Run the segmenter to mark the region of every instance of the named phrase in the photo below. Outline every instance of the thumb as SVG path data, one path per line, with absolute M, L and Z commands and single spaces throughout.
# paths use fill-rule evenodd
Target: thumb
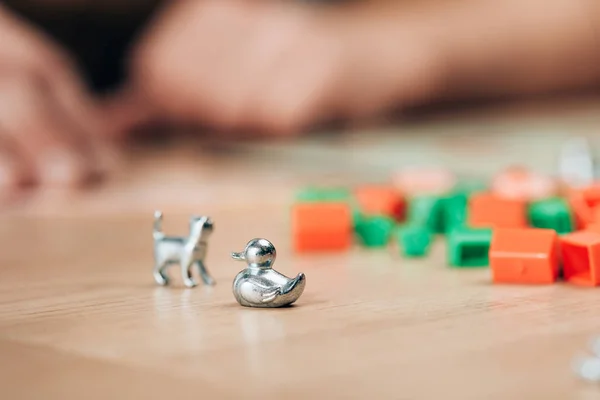
M 126 86 L 107 96 L 100 101 L 100 108 L 106 120 L 105 122 L 110 127 L 106 131 L 109 136 L 113 139 L 124 139 L 138 129 L 151 124 L 159 120 L 159 113 L 146 99 L 143 93 L 130 86 Z

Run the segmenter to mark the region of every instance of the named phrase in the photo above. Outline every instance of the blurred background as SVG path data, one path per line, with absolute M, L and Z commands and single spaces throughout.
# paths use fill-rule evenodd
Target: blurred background
M 163 195 L 161 202 L 179 207 L 186 202 L 240 201 L 236 193 L 248 185 L 244 201 L 251 201 L 256 181 L 248 175 L 260 176 L 259 185 L 272 188 L 268 197 L 256 190 L 256 201 L 285 198 L 297 187 L 308 183 L 333 184 L 386 180 L 394 169 L 414 165 L 437 165 L 463 175 L 490 176 L 507 165 L 521 164 L 546 173 L 555 173 L 562 142 L 575 135 L 595 139 L 599 121 L 597 93 L 600 75 L 599 5 L 594 1 L 510 1 L 499 4 L 465 0 L 417 2 L 361 1 L 337 2 L 249 1 L 245 0 L 163 1 L 10 0 L 1 8 L 0 81 L 0 176 L 6 210 L 55 211 L 69 198 L 69 213 L 80 200 L 82 209 L 137 210 L 144 199 L 149 209 Z

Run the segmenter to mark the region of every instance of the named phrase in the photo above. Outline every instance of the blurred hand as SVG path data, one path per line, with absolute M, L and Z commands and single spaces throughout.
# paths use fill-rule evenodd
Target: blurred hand
M 408 102 L 425 94 L 435 80 L 425 48 L 412 45 L 410 35 L 389 39 L 391 21 L 372 19 L 347 7 L 342 11 L 284 1 L 204 0 L 176 2 L 151 28 L 135 52 L 132 71 L 133 87 L 141 101 L 168 117 L 209 124 L 225 130 L 239 129 L 272 133 L 292 133 L 327 119 L 369 116 L 400 102 Z M 396 57 L 398 46 L 403 48 L 403 59 Z
M 296 132 L 327 119 L 373 116 L 391 109 L 438 99 L 527 95 L 557 90 L 585 88 L 600 81 L 600 4 L 595 0 L 508 0 L 504 1 L 460 0 L 448 2 L 396 2 L 372 0 L 333 8 L 274 0 L 182 0 L 173 3 L 149 30 L 135 51 L 132 66 L 132 80 L 123 108 L 131 121 L 154 114 L 180 121 L 208 124 L 227 130 L 244 130 L 278 133 Z
M 85 89 L 68 57 L 58 47 L 42 34 L 10 13 L 0 5 L 0 185 L 4 189 L 2 193 L 13 193 L 23 186 L 30 184 L 61 186 L 77 186 L 103 173 L 110 165 L 113 154 L 105 143 L 100 139 L 104 133 L 103 123 L 95 104 Z

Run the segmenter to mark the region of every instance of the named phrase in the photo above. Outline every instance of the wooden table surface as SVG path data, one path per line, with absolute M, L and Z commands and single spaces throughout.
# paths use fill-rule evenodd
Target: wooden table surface
M 437 241 L 430 257 L 420 260 L 402 259 L 393 246 L 386 250 L 355 249 L 343 254 L 298 256 L 291 251 L 287 210 L 295 190 L 306 183 L 350 183 L 383 181 L 392 169 L 413 163 L 446 165 L 462 174 L 485 176 L 509 163 L 519 162 L 551 173 L 561 141 L 572 134 L 592 137 L 600 131 L 600 106 L 588 103 L 524 112 L 505 110 L 445 116 L 390 127 L 283 143 L 240 144 L 220 146 L 177 144 L 161 149 L 134 149 L 120 171 L 104 186 L 84 193 L 41 193 L 5 211 L 0 218 L 0 270 L 0 399 L 228 398 L 555 399 L 600 399 L 600 387 L 579 381 L 570 369 L 573 358 L 585 350 L 589 339 L 600 332 L 600 291 L 559 284 L 539 287 L 491 285 L 489 269 L 453 269 L 446 266 L 443 239 Z M 217 286 L 182 289 L 174 267 L 174 287 L 156 287 L 152 280 L 152 211 L 157 207 L 165 211 L 165 231 L 174 234 L 186 233 L 189 213 L 209 214 L 216 220 L 206 265 L 217 281 Z M 242 266 L 229 258 L 229 252 L 240 250 L 251 237 L 267 237 L 278 247 L 277 269 L 290 276 L 302 271 L 307 275 L 306 291 L 294 307 L 266 310 L 239 307 L 231 293 L 231 281 Z

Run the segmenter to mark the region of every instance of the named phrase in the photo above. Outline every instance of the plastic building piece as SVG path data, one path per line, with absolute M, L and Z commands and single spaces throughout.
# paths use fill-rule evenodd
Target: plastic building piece
M 358 206 L 362 214 L 367 215 L 385 215 L 393 218 L 398 221 L 404 220 L 406 204 L 403 196 L 392 187 L 388 186 L 360 186 L 353 192 Z
M 311 187 L 307 187 L 299 192 L 296 196 L 296 200 L 300 202 L 337 202 L 352 201 L 352 195 L 349 189 L 338 187 L 327 188 Z
M 586 203 L 592 208 L 600 205 L 600 183 L 595 183 L 580 190 Z
M 433 232 L 444 232 L 444 224 L 442 212 L 443 205 L 442 198 L 432 195 L 423 195 L 411 199 L 408 206 L 407 221 L 412 225 L 417 225 L 425 227 Z
M 446 233 L 451 231 L 452 229 L 465 226 L 467 219 L 467 210 L 468 198 L 466 194 L 458 193 L 460 194 L 455 194 L 443 199 L 442 204 L 442 220 L 441 225 Z
M 587 225 L 584 229 L 586 231 L 591 231 L 595 232 L 600 233 L 600 223 L 596 222 L 588 224 Z
M 476 193 L 484 192 L 488 191 L 488 185 L 484 181 L 469 179 L 461 179 L 455 186 L 451 191 L 451 194 L 455 195 L 460 194 L 468 197 Z
M 420 257 L 425 255 L 428 253 L 432 240 L 432 234 L 430 230 L 423 226 L 415 225 L 401 226 L 397 231 L 397 240 L 402 253 L 405 257 Z
M 490 193 L 479 193 L 474 195 L 469 199 L 468 224 L 473 227 L 506 228 L 519 228 L 527 226 L 527 209 L 525 201 L 518 199 L 509 199 L 500 197 Z
M 438 167 L 408 167 L 398 171 L 393 174 L 392 178 L 394 186 L 401 192 L 411 196 L 430 195 L 441 195 L 451 190 L 454 186 L 456 182 L 456 178 L 452 172 L 446 169 Z
M 529 207 L 529 221 L 532 226 L 538 228 L 553 229 L 559 234 L 563 234 L 572 232 L 574 223 L 568 203 L 564 199 L 558 198 L 552 198 L 550 199 L 540 200 L 531 204 Z
M 355 230 L 362 244 L 368 247 L 383 247 L 388 244 L 395 224 L 394 220 L 386 216 L 375 216 L 363 215 L 357 222 Z
M 580 190 L 587 204 L 592 208 L 600 205 L 600 183 L 595 183 Z
M 483 192 L 487 190 L 485 183 L 477 180 L 462 180 L 455 186 L 448 196 L 443 199 L 442 220 L 443 218 L 441 225 L 443 226 L 446 233 L 457 227 L 463 227 L 467 225 L 468 198 L 475 193 Z
M 489 254 L 493 282 L 501 283 L 549 284 L 556 281 L 559 269 L 558 250 L 558 237 L 555 231 L 551 229 L 536 229 L 532 228 L 518 229 L 501 229 L 494 229 Z
M 349 204 L 351 208 L 353 216 L 353 220 L 355 221 L 359 218 L 360 210 L 353 195 L 349 189 L 342 187 L 318 187 L 310 186 L 300 191 L 296 196 L 296 200 L 299 202 L 333 202 L 337 203 L 341 202 L 345 202 Z
M 447 245 L 448 261 L 451 266 L 462 267 L 474 267 L 487 266 L 489 263 L 489 250 L 492 234 L 492 229 L 474 229 L 473 228 L 455 228 L 447 235 Z
M 298 203 L 293 205 L 291 213 L 292 239 L 294 249 L 298 252 L 331 251 L 341 251 L 346 250 L 351 246 L 353 226 L 351 207 L 346 203 L 325 202 L 321 203 Z
M 572 233 L 561 237 L 561 252 L 563 263 L 563 267 L 564 279 L 570 283 L 583 286 L 600 286 L 600 233 L 586 230 Z
M 581 229 L 585 228 L 589 224 L 595 222 L 600 222 L 596 220 L 597 215 L 595 209 L 600 207 L 600 183 L 596 183 L 585 187 L 576 189 L 572 189 L 569 191 L 567 196 L 574 215 L 576 228 Z
M 570 206 L 572 210 L 573 215 L 576 229 L 583 229 L 589 224 L 594 223 L 594 218 L 592 210 L 581 191 L 571 191 L 568 195 L 568 201 Z
M 600 206 L 596 206 L 591 209 L 592 215 L 593 223 L 597 223 L 600 222 Z
M 527 201 L 541 199 L 551 197 L 557 194 L 558 187 L 555 181 L 548 176 L 542 175 L 529 170 L 523 167 L 513 166 L 501 172 L 492 180 L 491 191 L 495 194 L 501 197 L 519 199 Z

